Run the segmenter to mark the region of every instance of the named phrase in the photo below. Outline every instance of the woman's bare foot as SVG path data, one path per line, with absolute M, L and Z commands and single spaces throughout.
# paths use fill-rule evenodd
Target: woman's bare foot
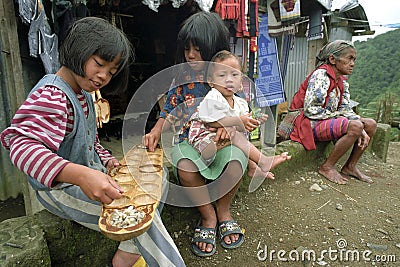
M 368 176 L 362 173 L 361 173 L 359 169 L 355 167 L 354 170 L 350 170 L 349 168 L 345 167 L 343 167 L 341 171 L 342 174 L 348 176 L 353 177 L 361 181 L 369 183 L 373 183 L 373 180 Z
M 118 249 L 114 255 L 113 259 L 112 260 L 113 267 L 132 267 L 135 263 L 140 257 L 142 255 L 138 254 L 134 254 L 123 251 L 119 249 Z
M 330 181 L 334 183 L 341 184 L 346 184 L 347 182 L 347 178 L 343 177 L 335 168 L 331 167 L 327 167 L 321 166 L 318 172 Z

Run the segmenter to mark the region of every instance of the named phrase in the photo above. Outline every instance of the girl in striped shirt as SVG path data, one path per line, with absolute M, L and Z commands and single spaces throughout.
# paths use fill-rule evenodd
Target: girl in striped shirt
M 10 126 L 0 134 L 1 144 L 10 151 L 10 158 L 14 165 L 25 173 L 41 204 L 51 212 L 61 217 L 75 221 L 85 226 L 98 231 L 98 220 L 103 203 L 108 204 L 122 196 L 123 190 L 106 172 L 120 163 L 101 146 L 98 139 L 94 106 L 90 93 L 103 88 L 110 90 L 124 89 L 128 84 L 129 64 L 133 54 L 129 41 L 121 31 L 104 19 L 89 17 L 77 21 L 72 26 L 60 49 L 60 61 L 61 67 L 56 74 L 45 75 L 34 87 L 25 101 L 17 111 Z M 156 222 L 146 233 L 134 240 L 122 241 L 113 259 L 113 266 L 132 266 L 142 254 L 150 266 L 159 266 L 167 257 L 171 262 L 171 266 L 184 266 L 183 260 L 158 215 L 153 218 Z

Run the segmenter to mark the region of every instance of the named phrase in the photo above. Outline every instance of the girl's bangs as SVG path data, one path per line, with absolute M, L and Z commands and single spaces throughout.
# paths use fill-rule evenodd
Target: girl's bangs
M 120 55 L 120 59 L 118 63 L 119 67 L 118 68 L 117 75 L 119 73 L 121 69 L 125 68 L 128 64 L 129 60 L 129 55 L 128 51 L 126 51 L 125 47 L 119 46 L 106 46 L 108 47 L 103 47 L 99 48 L 96 54 L 102 58 L 104 60 L 111 62 L 118 56 Z

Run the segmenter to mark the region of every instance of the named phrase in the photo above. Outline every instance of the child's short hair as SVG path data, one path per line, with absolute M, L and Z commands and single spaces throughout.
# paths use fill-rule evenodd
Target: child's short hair
M 210 62 L 220 62 L 228 58 L 235 58 L 238 62 L 239 65 L 242 71 L 242 64 L 240 58 L 235 54 L 229 51 L 226 50 L 222 50 L 218 52 L 211 58 Z
M 210 62 L 215 62 L 217 63 L 229 58 L 235 58 L 237 61 L 240 67 L 240 71 L 242 71 L 242 64 L 240 58 L 235 54 L 229 51 L 225 50 L 222 50 L 218 52 L 211 58 Z M 214 64 L 210 63 L 212 64 L 209 64 L 207 69 L 206 76 L 207 77 L 212 74 L 212 69 L 214 66 Z
M 88 17 L 77 20 L 70 28 L 69 31 L 60 48 L 59 55 L 60 64 L 70 69 L 75 73 L 85 78 L 84 66 L 87 61 L 92 55 L 96 55 L 109 62 L 113 61 L 117 55 L 120 55 L 119 67 L 117 72 L 113 77 L 107 87 L 114 90 L 127 87 L 129 75 L 129 66 L 130 62 L 133 58 L 133 51 L 130 43 L 125 34 L 106 20 L 98 17 Z
M 185 63 L 184 51 L 186 47 L 188 49 L 190 41 L 195 46 L 199 47 L 201 56 L 204 61 L 209 61 L 215 53 L 221 50 L 230 50 L 229 37 L 230 36 L 229 31 L 222 20 L 219 15 L 213 12 L 209 12 L 201 11 L 190 16 L 184 23 L 178 34 L 177 43 L 177 50 L 176 59 L 177 63 Z

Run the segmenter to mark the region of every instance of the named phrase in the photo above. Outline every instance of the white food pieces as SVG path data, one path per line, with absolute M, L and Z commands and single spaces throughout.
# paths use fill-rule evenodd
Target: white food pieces
M 144 211 L 139 211 L 135 209 L 135 207 L 131 205 L 125 209 L 121 210 L 116 210 L 111 214 L 110 221 L 111 225 L 119 228 L 123 228 L 132 227 L 138 224 L 144 219 L 145 215 Z

